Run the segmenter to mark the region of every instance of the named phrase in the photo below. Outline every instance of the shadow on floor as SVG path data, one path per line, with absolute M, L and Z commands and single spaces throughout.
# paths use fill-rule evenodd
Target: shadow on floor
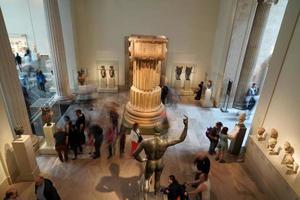
M 114 163 L 112 163 L 109 167 L 110 173 L 111 171 L 111 176 L 106 176 L 102 177 L 98 184 L 97 184 L 95 189 L 100 192 L 115 192 L 118 197 L 118 199 L 122 199 L 126 200 L 126 199 L 130 200 L 134 200 L 138 199 L 139 194 L 140 182 L 140 176 L 126 177 L 121 177 L 119 176 L 120 168 L 118 164 Z

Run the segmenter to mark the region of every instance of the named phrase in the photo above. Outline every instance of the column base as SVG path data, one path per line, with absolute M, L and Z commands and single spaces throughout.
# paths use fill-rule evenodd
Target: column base
M 55 95 L 55 100 L 60 102 L 63 103 L 72 103 L 74 99 L 74 96 L 73 95 L 65 96 L 61 96 Z
M 42 155 L 56 155 L 57 153 L 54 146 L 51 146 L 47 145 L 46 141 L 40 148 L 39 147 L 38 153 Z
M 165 108 L 163 104 L 159 104 L 161 105 L 155 109 L 151 110 L 140 110 L 133 107 L 129 101 L 126 106 L 125 108 L 123 124 L 126 128 L 131 128 L 134 123 L 138 123 L 141 130 L 143 134 L 154 134 L 155 130 L 153 129 L 162 123 L 161 122 L 167 121 L 165 112 Z

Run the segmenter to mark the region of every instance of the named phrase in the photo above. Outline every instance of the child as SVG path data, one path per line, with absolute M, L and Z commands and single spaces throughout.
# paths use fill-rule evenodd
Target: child
M 217 155 L 215 159 L 217 161 L 219 160 L 220 163 L 225 163 L 226 161 L 224 159 L 224 155 L 228 149 L 228 139 L 231 139 L 229 140 L 236 138 L 232 135 L 228 135 L 228 133 L 227 135 L 228 129 L 227 127 L 224 127 L 221 131 L 219 135 L 219 139 L 220 139 L 217 148 L 218 146 L 218 151 Z

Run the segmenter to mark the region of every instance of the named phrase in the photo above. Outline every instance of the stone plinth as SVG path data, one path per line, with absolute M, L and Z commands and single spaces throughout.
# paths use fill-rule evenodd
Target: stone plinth
M 12 145 L 20 174 L 19 179 L 19 181 L 33 181 L 40 171 L 36 161 L 35 155 L 31 139 L 29 135 L 24 135 L 20 137 L 22 138 L 17 139 L 12 142 Z
M 134 123 L 139 123 L 140 128 L 148 128 L 150 129 L 157 125 L 158 122 L 161 122 L 164 115 L 165 109 L 161 101 L 161 88 L 159 87 L 161 70 L 161 61 L 165 59 L 167 50 L 166 45 L 168 40 L 164 37 L 148 36 L 131 36 L 129 39 L 130 45 L 129 50 L 130 54 L 130 58 L 133 64 L 133 84 L 130 90 L 130 100 L 126 106 L 124 117 L 126 123 L 125 124 L 130 126 Z
M 55 132 L 55 123 L 51 123 L 51 126 L 47 126 L 46 123 L 43 128 L 45 138 L 45 142 L 41 147 L 39 150 L 39 153 L 42 154 L 49 154 L 51 155 L 56 154 L 55 147 L 55 141 L 53 136 Z
M 278 155 L 269 155 L 269 152 L 267 148 L 267 141 L 257 141 L 254 136 L 250 136 L 246 151 L 245 158 L 245 163 L 244 165 L 248 170 L 259 186 L 261 190 L 265 193 L 272 199 L 299 199 L 300 194 L 300 190 L 299 171 L 297 174 L 287 175 L 285 166 L 281 164 L 283 151 Z

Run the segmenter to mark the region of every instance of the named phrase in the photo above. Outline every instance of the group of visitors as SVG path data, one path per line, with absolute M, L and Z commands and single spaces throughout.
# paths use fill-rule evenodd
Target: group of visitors
M 236 136 L 237 135 L 229 134 L 228 133 L 228 127 L 223 127 L 223 123 L 221 122 L 217 122 L 214 127 L 210 128 L 207 129 L 206 134 L 210 142 L 210 144 L 208 152 L 211 155 L 215 155 L 216 153 L 216 157 L 215 159 L 221 163 L 225 163 L 224 156 L 228 149 L 228 140 L 231 140 L 235 138 Z M 218 150 L 218 152 L 215 151 L 216 147 Z
M 101 155 L 101 151 L 100 151 L 103 141 L 105 141 L 107 145 L 108 155 L 108 159 L 113 156 L 113 152 L 114 146 L 116 139 L 119 134 L 118 127 L 118 123 L 119 115 L 115 109 L 111 109 L 109 113 L 110 117 L 110 121 L 109 125 L 104 136 L 103 129 L 99 124 L 95 123 L 91 124 L 87 129 L 87 138 L 85 133 L 86 127 L 86 121 L 85 116 L 80 109 L 75 111 L 77 119 L 74 125 L 69 116 L 64 116 L 65 124 L 64 129 L 58 127 L 54 135 L 55 141 L 55 147 L 58 154 L 59 159 L 63 162 L 68 160 L 68 153 L 69 149 L 73 151 L 74 156 L 71 160 L 76 160 L 79 153 L 83 153 L 83 145 L 86 145 L 86 149 L 93 159 L 98 159 Z M 120 137 L 120 153 L 124 153 L 125 145 L 125 136 Z
M 209 200 L 210 198 L 210 182 L 208 176 L 209 176 L 210 168 L 210 161 L 208 157 L 204 154 L 199 153 L 196 157 L 193 164 L 194 164 L 195 172 L 195 176 L 194 180 L 186 182 L 182 184 L 180 184 L 174 175 L 170 175 L 168 180 L 169 184 L 166 188 L 162 189 L 162 192 L 168 196 L 168 200 L 187 200 L 191 197 L 195 197 L 192 199 L 201 200 Z M 189 187 L 193 188 L 194 189 L 189 189 Z
M 35 191 L 36 199 L 39 200 L 59 200 L 61 199 L 58 193 L 51 180 L 48 179 L 43 177 L 44 176 L 37 176 L 35 180 Z M 21 200 L 21 199 L 16 188 L 10 188 L 6 191 L 5 195 L 4 200 Z

